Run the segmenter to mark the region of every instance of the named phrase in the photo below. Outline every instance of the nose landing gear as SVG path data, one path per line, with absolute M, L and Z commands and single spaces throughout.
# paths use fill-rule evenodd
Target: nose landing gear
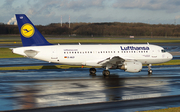
M 151 64 L 148 64 L 148 75 L 152 75 L 152 71 L 153 72 L 151 68 Z

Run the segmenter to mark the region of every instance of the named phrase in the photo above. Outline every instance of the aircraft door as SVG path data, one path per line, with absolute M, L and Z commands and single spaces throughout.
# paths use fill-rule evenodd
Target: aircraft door
M 152 50 L 152 58 L 157 58 L 157 50 L 155 49 L 156 50 Z
M 57 62 L 59 60 L 58 57 L 58 52 L 57 48 L 52 48 L 51 57 L 52 62 Z

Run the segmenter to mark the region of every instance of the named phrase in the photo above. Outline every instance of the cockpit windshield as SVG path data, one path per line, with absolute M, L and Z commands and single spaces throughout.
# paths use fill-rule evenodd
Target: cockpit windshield
M 164 53 L 167 51 L 163 49 L 162 48 L 161 52 Z

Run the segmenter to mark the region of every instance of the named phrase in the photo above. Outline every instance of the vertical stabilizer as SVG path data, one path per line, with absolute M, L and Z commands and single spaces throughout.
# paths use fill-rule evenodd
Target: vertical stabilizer
M 18 25 L 19 31 L 20 33 L 23 46 L 38 46 L 49 45 L 53 45 L 49 43 L 42 35 L 33 24 L 28 18 L 25 14 L 16 14 L 16 17 Z

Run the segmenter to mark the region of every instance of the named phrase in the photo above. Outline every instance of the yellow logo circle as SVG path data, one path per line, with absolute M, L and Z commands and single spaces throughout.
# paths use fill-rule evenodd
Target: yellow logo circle
M 27 23 L 25 24 L 21 27 L 21 33 L 24 37 L 29 38 L 33 36 L 35 31 L 33 26 L 31 24 Z

